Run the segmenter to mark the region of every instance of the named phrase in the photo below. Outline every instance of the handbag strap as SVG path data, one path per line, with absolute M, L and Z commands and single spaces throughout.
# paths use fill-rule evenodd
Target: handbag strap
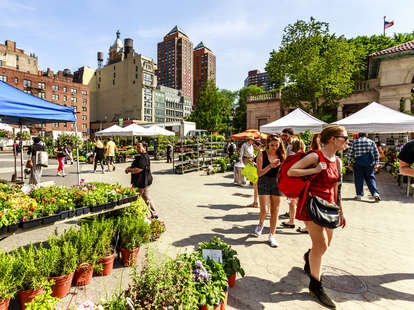
M 337 156 L 336 159 L 338 175 L 338 181 L 337 198 L 337 205 L 341 206 L 341 191 L 343 179 L 341 167 L 340 162 L 340 160 Z

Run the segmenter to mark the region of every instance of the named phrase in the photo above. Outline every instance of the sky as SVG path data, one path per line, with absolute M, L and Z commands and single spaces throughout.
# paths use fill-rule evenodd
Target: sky
M 115 41 L 117 29 L 121 31 L 121 39 L 133 38 L 135 52 L 153 58 L 156 63 L 157 43 L 177 24 L 196 46 L 201 41 L 216 54 L 217 87 L 236 91 L 241 88 L 249 70 L 258 69 L 263 71 L 271 51 L 278 49 L 286 25 L 295 23 L 298 19 L 307 20 L 312 16 L 318 20 L 328 22 L 331 32 L 350 38 L 360 35 L 382 34 L 384 14 L 389 20 L 394 20 L 395 25 L 387 30 L 387 35 L 414 31 L 414 20 L 412 16 L 414 9 L 414 1 L 410 0 L 318 0 L 258 0 L 254 1 L 236 0 L 176 1 L 104 0 L 72 0 L 66 1 L 36 0 L 0 0 L 0 42 L 11 40 L 27 53 L 35 53 L 39 58 L 39 70 L 50 68 L 55 71 L 68 68 L 73 71 L 85 65 L 93 68 L 97 68 L 96 51 L 103 51 L 107 57 L 109 46 Z

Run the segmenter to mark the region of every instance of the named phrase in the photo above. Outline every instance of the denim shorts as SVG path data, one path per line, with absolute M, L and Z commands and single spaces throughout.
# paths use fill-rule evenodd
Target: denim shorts
M 265 175 L 260 177 L 259 176 L 258 185 L 258 195 L 267 195 L 278 196 L 282 196 L 282 193 L 279 191 L 277 179 L 276 177 L 270 177 Z

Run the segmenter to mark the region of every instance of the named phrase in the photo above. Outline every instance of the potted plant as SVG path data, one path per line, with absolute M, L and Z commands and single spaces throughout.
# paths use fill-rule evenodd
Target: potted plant
M 29 302 L 42 293 L 47 281 L 46 278 L 48 262 L 44 247 L 35 248 L 31 243 L 28 249 L 22 248 L 17 249 L 13 254 L 15 258 L 13 266 L 13 275 L 18 281 L 18 298 L 21 310 L 25 309 L 25 304 Z
M 142 219 L 138 218 L 128 217 L 123 217 L 118 219 L 117 228 L 119 232 L 121 248 L 120 247 L 122 260 L 124 266 L 128 266 L 135 265 L 138 260 L 138 254 L 141 244 L 149 240 L 144 240 L 144 236 L 149 233 L 149 224 Z
M 52 290 L 51 288 L 52 284 L 53 283 L 49 282 L 45 285 L 44 291 L 43 293 L 37 296 L 30 302 L 26 304 L 26 310 L 41 310 L 52 309 L 56 309 L 55 307 L 59 302 L 59 298 L 53 296 Z
M 95 246 L 97 252 L 98 260 L 95 270 L 98 275 L 104 276 L 108 275 L 112 273 L 116 253 L 115 248 L 112 244 L 114 237 L 115 233 L 115 229 L 114 220 L 102 218 L 98 220 L 95 219 L 92 223 L 90 223 L 92 230 L 96 231 L 99 237 Z
M 70 242 L 76 247 L 77 251 L 77 267 L 74 276 L 74 286 L 83 286 L 89 284 L 92 278 L 94 266 L 98 259 L 97 252 L 95 246 L 99 237 L 96 232 L 88 225 L 82 225 L 79 231 L 77 231 L 72 227 L 62 235 L 62 239 Z
M 13 270 L 15 256 L 0 252 L 0 310 L 7 310 L 9 306 L 10 299 L 14 296 L 17 290 L 18 279 L 14 277 Z
M 236 275 L 238 272 L 242 277 L 246 274 L 241 266 L 240 261 L 237 256 L 237 252 L 228 244 L 223 241 L 218 237 L 214 236 L 210 241 L 206 242 L 200 242 L 198 245 L 198 250 L 201 254 L 203 249 L 214 249 L 221 250 L 222 252 L 223 267 L 225 271 L 228 278 L 228 283 L 230 288 L 234 287 L 235 283 Z
M 52 291 L 51 296 L 61 298 L 65 297 L 70 291 L 71 286 L 78 260 L 76 247 L 70 241 L 61 240 L 56 234 L 49 237 L 49 243 L 50 247 L 47 251 L 47 258 L 49 263 L 48 268 L 48 279 L 55 281 L 51 288 Z

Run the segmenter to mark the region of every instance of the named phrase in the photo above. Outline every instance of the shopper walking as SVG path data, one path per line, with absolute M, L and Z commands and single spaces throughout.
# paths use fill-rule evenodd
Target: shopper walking
M 270 246 L 276 247 L 280 244 L 276 240 L 275 236 L 278 213 L 282 194 L 279 190 L 277 180 L 277 176 L 280 164 L 282 163 L 286 156 L 285 150 L 280 138 L 274 135 L 270 135 L 267 141 L 267 146 L 266 150 L 259 153 L 257 159 L 257 169 L 259 178 L 258 183 L 258 192 L 260 204 L 260 212 L 259 223 L 255 230 L 255 234 L 261 236 L 264 225 L 264 221 L 268 214 L 266 206 L 270 205 L 270 229 L 269 240 Z
M 297 202 L 297 198 L 290 198 L 289 200 L 288 198 L 289 206 L 289 221 L 281 223 L 283 227 L 290 228 L 295 228 L 295 220 L 294 222 L 296 209 Z M 291 145 L 291 153 L 294 154 L 300 151 L 304 152 L 306 147 L 304 142 L 299 138 L 297 138 L 292 140 Z
M 131 184 L 136 187 L 144 200 L 150 209 L 152 219 L 153 218 L 158 218 L 156 210 L 150 194 L 150 186 L 152 185 L 153 179 L 151 172 L 150 165 L 150 159 L 146 151 L 147 144 L 143 142 L 139 142 L 137 145 L 137 150 L 139 155 L 135 156 L 134 160 L 130 167 L 126 168 L 125 173 L 131 173 Z
M 340 226 L 344 228 L 346 223 L 341 207 L 339 182 L 341 173 L 341 169 L 338 170 L 338 163 L 341 168 L 341 163 L 340 159 L 336 157 L 336 152 L 348 148 L 348 137 L 345 128 L 341 126 L 333 125 L 327 127 L 321 132 L 320 141 L 323 145 L 320 151 L 316 151 L 309 154 L 294 164 L 288 171 L 288 175 L 294 177 L 302 177 L 317 174 L 311 183 L 309 190 L 311 195 L 319 197 L 331 203 L 337 203 L 340 208 L 340 216 L 341 214 Z M 303 197 L 299 197 L 298 206 L 296 213 L 296 219 L 304 221 L 311 237 L 312 244 L 312 248 L 307 251 L 304 256 L 305 262 L 304 270 L 310 277 L 310 281 L 309 288 L 311 295 L 315 296 L 323 305 L 333 309 L 336 307 L 334 303 L 326 293 L 323 288 L 321 282 L 321 272 L 322 258 L 331 243 L 333 235 L 333 230 L 320 226 L 312 221 L 307 211 L 306 206 L 309 200 L 310 195 Z
M 282 140 L 286 151 L 286 155 L 288 156 L 294 154 L 291 149 L 291 144 L 293 140 L 294 130 L 291 128 L 287 128 L 283 129 L 281 134 L 280 136 Z
M 239 161 L 245 165 L 249 164 L 253 164 L 254 154 L 254 150 L 253 145 L 254 139 L 253 135 L 250 135 L 247 140 L 242 146 L 240 150 Z M 247 181 L 246 179 L 243 175 L 243 180 L 242 184 L 246 185 Z
M 104 166 L 103 162 L 104 158 L 104 153 L 105 151 L 104 146 L 102 142 L 98 137 L 96 140 L 96 145 L 95 145 L 93 158 L 94 162 L 94 171 L 92 172 L 96 173 L 97 164 L 99 163 L 102 169 L 102 174 L 104 174 Z
M 65 146 L 62 146 L 62 145 L 58 143 L 57 147 L 54 151 L 56 155 L 58 162 L 57 176 L 60 176 L 65 177 L 64 168 L 66 156 L 68 156 L 68 152 Z
M 173 147 L 171 143 L 172 142 L 168 142 L 166 151 L 167 159 L 167 163 L 172 163 L 172 161 Z
M 354 140 L 351 144 L 347 155 L 349 168 L 352 168 L 354 173 L 354 178 L 356 193 L 355 200 L 360 200 L 364 195 L 363 186 L 365 181 L 371 194 L 378 203 L 381 199 L 376 186 L 375 169 L 379 168 L 379 153 L 375 142 L 367 138 L 366 133 L 358 133 L 359 138 Z
M 107 161 L 108 172 L 110 172 L 110 166 L 112 166 L 112 171 L 115 171 L 114 159 L 115 157 L 116 144 L 115 143 L 111 137 L 109 137 L 107 142 L 105 151 L 106 153 L 106 163 Z
M 30 175 L 29 184 L 36 184 L 40 183 L 40 181 L 42 173 L 42 166 L 38 164 L 37 165 L 36 157 L 36 153 L 39 151 L 43 151 L 45 150 L 44 146 L 41 142 L 41 140 L 38 136 L 33 138 L 33 143 L 30 147 L 27 154 L 31 156 L 31 160 L 33 164 L 33 167 L 31 168 Z

